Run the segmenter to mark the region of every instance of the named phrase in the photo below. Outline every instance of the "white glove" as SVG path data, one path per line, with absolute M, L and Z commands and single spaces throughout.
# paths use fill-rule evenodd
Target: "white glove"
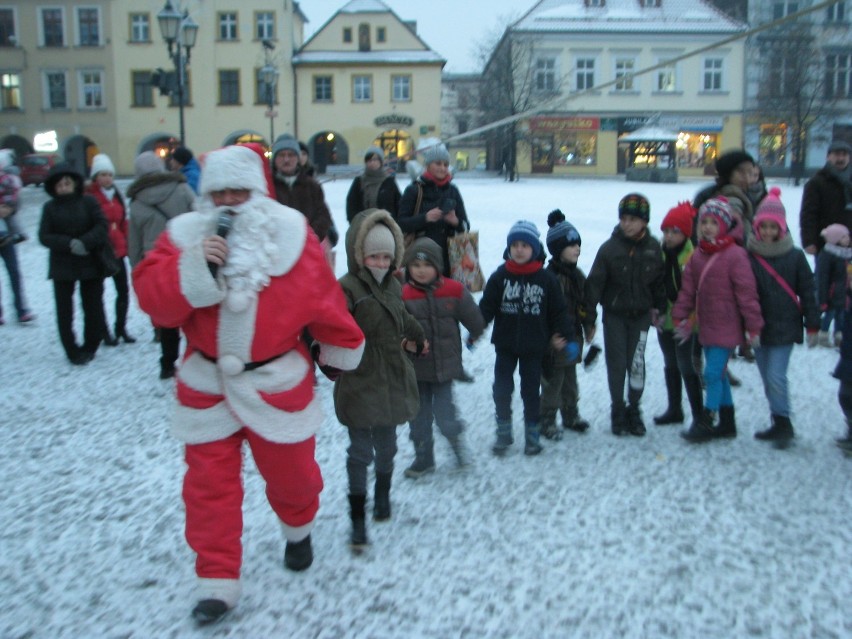
M 84 256 L 89 255 L 89 253 L 82 241 L 79 239 L 75 238 L 70 241 L 69 245 L 72 254 L 80 256 Z

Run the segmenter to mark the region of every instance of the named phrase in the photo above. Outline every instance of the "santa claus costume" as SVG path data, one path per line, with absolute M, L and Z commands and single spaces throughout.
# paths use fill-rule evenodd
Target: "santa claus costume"
M 207 154 L 201 180 L 201 210 L 173 218 L 153 248 L 132 272 L 139 305 L 157 325 L 181 328 L 188 344 L 177 376 L 177 405 L 171 432 L 185 443 L 186 471 L 183 488 L 186 511 L 186 538 L 197 555 L 196 570 L 199 581 L 199 602 L 192 614 L 201 623 L 217 620 L 237 603 L 240 593 L 242 515 L 241 448 L 246 439 L 265 484 L 270 505 L 280 519 L 286 541 L 285 566 L 301 571 L 312 563 L 310 537 L 323 484 L 315 456 L 315 434 L 323 420 L 320 403 L 314 394 L 314 376 L 309 345 L 301 338 L 306 327 L 319 345 L 319 363 L 347 371 L 358 366 L 364 346 L 364 336 L 348 311 L 340 289 L 304 216 L 268 197 L 261 158 L 250 149 L 233 145 Z M 232 230 L 227 235 L 228 255 L 222 268 L 210 269 L 202 242 L 217 232 L 218 219 L 224 214 L 232 214 Z M 211 194 L 243 189 L 252 192 L 246 201 L 227 210 L 214 206 Z

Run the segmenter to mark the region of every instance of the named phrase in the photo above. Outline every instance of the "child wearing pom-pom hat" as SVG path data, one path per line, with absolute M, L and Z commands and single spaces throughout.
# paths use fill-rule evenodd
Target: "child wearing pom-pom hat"
M 820 234 L 826 243 L 823 248 L 817 255 L 816 262 L 817 284 L 817 298 L 822 314 L 818 341 L 821 346 L 840 346 L 846 301 L 847 276 L 847 267 L 852 256 L 849 231 L 847 225 L 835 223 L 824 228 Z M 835 329 L 832 341 L 829 330 L 833 320 Z
M 771 427 L 755 434 L 756 439 L 774 442 L 776 446 L 784 446 L 795 436 L 790 417 L 791 410 L 788 388 L 787 371 L 794 344 L 803 342 L 803 316 L 810 346 L 814 346 L 819 323 L 819 316 L 814 293 L 813 274 L 803 251 L 794 246 L 787 227 L 785 210 L 780 198 L 780 190 L 774 186 L 758 206 L 753 224 L 753 233 L 749 238 L 747 247 L 756 281 L 759 300 L 764 322 L 759 345 L 755 347 L 755 358 L 763 383 L 771 414 Z

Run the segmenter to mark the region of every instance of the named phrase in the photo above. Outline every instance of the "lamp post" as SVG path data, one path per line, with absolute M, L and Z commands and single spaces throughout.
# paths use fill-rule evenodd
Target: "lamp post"
M 161 35 L 167 44 L 169 57 L 175 65 L 177 82 L 177 88 L 179 115 L 180 139 L 181 146 L 185 144 L 184 102 L 185 76 L 186 66 L 190 59 L 190 52 L 196 43 L 198 26 L 186 11 L 181 12 L 179 3 L 176 9 L 171 0 L 167 0 L 165 6 L 157 15 Z
M 267 116 L 270 122 L 270 139 L 269 143 L 271 147 L 274 140 L 274 118 L 276 114 L 274 110 L 275 104 L 275 88 L 279 73 L 276 67 L 268 61 L 260 70 L 261 77 L 265 86 L 268 107 Z

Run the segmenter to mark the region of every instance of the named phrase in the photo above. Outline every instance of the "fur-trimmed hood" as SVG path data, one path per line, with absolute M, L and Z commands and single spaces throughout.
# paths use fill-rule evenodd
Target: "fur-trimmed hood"
M 365 239 L 370 230 L 377 224 L 383 224 L 389 228 L 393 235 L 395 244 L 394 258 L 391 265 L 391 271 L 398 269 L 402 264 L 404 249 L 404 238 L 402 232 L 390 213 L 382 209 L 366 209 L 353 218 L 345 237 L 345 244 L 347 256 L 348 271 L 353 274 L 358 274 L 364 264 L 364 257 L 363 248 Z

